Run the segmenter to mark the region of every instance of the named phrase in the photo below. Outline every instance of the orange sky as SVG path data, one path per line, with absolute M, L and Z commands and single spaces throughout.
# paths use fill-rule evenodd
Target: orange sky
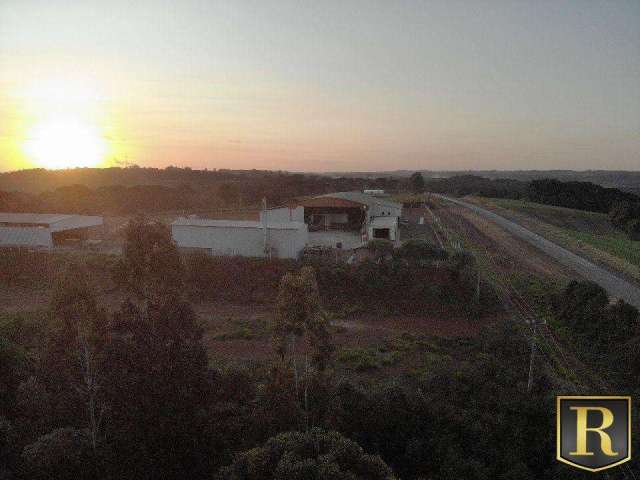
M 22 168 L 103 165 L 125 163 L 153 166 L 177 165 L 198 168 L 264 168 L 302 171 L 423 169 L 639 169 L 640 161 L 640 10 L 639 2 L 539 2 L 406 1 L 374 3 L 354 0 L 318 2 L 283 1 L 142 1 L 6 0 L 0 4 L 0 171 Z

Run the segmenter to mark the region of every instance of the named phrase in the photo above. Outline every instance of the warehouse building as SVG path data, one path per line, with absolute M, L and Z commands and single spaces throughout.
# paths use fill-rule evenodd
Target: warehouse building
M 64 245 L 75 244 L 102 230 L 103 224 L 103 218 L 98 216 L 89 216 L 69 214 L 45 214 L 23 213 L 0 213 L 0 246 L 5 246 L 39 248 L 51 248 Z
M 287 258 L 292 259 L 298 258 L 307 243 L 308 237 L 307 227 L 303 222 L 287 221 L 275 222 L 276 217 L 280 214 L 274 214 L 273 219 L 265 222 L 226 220 L 214 220 L 195 218 L 179 218 L 172 223 L 172 236 L 178 247 L 184 251 L 202 251 L 212 255 L 221 256 L 234 256 Z
M 340 192 L 327 194 L 304 199 L 296 203 L 304 208 L 304 220 L 309 226 L 311 242 L 331 246 L 338 246 L 342 248 L 354 248 L 372 239 L 384 239 L 392 241 L 399 241 L 399 221 L 402 211 L 402 205 L 384 198 L 361 192 Z

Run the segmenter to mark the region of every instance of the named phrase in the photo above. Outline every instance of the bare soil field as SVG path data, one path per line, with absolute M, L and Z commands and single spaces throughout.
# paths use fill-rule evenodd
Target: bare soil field
M 488 314 L 475 320 L 462 312 L 454 311 L 445 306 L 435 305 L 420 315 L 379 315 L 372 313 L 359 313 L 345 316 L 338 315 L 332 323 L 332 327 L 340 368 L 355 369 L 360 374 L 381 378 L 392 374 L 394 370 L 406 372 L 424 367 L 424 356 L 433 338 L 452 339 L 473 337 L 478 334 L 482 327 L 504 316 L 502 312 Z M 252 364 L 265 364 L 273 358 L 271 327 L 275 313 L 275 304 L 243 304 L 204 301 L 192 304 L 204 331 L 204 339 L 212 362 L 225 366 L 244 366 Z M 34 289 L 23 287 L 2 287 L 0 291 L 0 314 L 27 314 L 40 315 L 48 309 L 51 292 L 47 289 Z M 126 297 L 122 292 L 102 291 L 98 296 L 99 304 L 111 311 L 115 311 Z M 304 346 L 300 344 L 300 353 L 304 353 Z
M 469 337 L 477 335 L 483 326 L 495 321 L 501 314 L 491 314 L 476 320 L 457 312 L 434 308 L 430 311 L 416 316 L 397 315 L 387 316 L 371 314 L 359 314 L 333 321 L 334 340 L 339 351 L 349 349 L 373 349 L 381 347 L 388 341 L 403 334 L 418 336 L 453 337 Z M 273 357 L 271 338 L 271 327 L 276 307 L 272 305 L 246 305 L 211 303 L 195 304 L 195 309 L 201 319 L 205 333 L 205 342 L 209 349 L 211 357 L 225 364 L 241 364 L 249 362 L 264 362 Z M 300 346 L 303 353 L 304 347 Z

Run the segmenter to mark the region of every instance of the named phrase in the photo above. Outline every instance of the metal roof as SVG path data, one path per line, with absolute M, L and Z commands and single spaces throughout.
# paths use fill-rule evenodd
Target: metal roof
M 56 214 L 47 214 L 25 213 L 8 213 L 0 212 L 0 223 L 27 224 L 34 224 L 47 225 L 47 226 L 65 219 L 71 218 L 74 215 Z
M 17 246 L 40 247 L 49 247 L 53 246 L 51 233 L 49 229 L 44 227 L 28 227 L 24 228 L 18 227 L 12 227 L 0 226 L 0 246 Z
M 90 216 L 71 214 L 51 214 L 29 213 L 18 213 L 0 212 L 0 224 L 7 226 L 23 227 L 28 226 L 43 226 L 51 229 L 52 232 L 55 232 L 80 228 L 84 228 L 101 225 L 103 224 L 103 218 L 98 216 Z
M 218 220 L 195 218 L 184 218 L 182 217 L 175 220 L 172 224 L 172 226 L 184 226 L 210 228 L 264 228 L 263 222 L 253 221 L 229 220 Z M 306 228 L 305 224 L 301 222 L 267 222 L 267 227 L 270 229 L 287 230 L 297 230 Z
M 351 191 L 349 192 L 338 192 L 321 195 L 313 198 L 337 198 L 370 206 L 373 205 L 380 205 L 392 208 L 402 208 L 402 204 L 394 202 L 357 191 Z

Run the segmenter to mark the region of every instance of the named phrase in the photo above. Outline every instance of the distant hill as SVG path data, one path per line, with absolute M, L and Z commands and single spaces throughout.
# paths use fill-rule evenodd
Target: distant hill
M 305 174 L 276 171 L 195 170 L 171 167 L 165 169 L 129 167 L 100 169 L 89 168 L 49 171 L 41 169 L 27 170 L 0 174 L 0 211 L 12 211 L 55 212 L 117 215 L 144 212 L 177 212 L 188 213 L 223 208 L 243 208 L 260 206 L 262 198 L 267 198 L 268 206 L 280 205 L 295 197 L 339 191 L 361 190 L 367 188 L 395 191 L 408 185 L 408 179 L 399 180 L 395 178 L 368 179 L 340 177 L 336 178 L 314 174 Z
M 121 168 L 83 168 L 51 171 L 42 169 L 25 170 L 0 174 L 0 191 L 18 191 L 28 193 L 40 193 L 71 185 L 84 185 L 92 189 L 114 186 L 158 185 L 169 187 L 178 187 L 188 185 L 193 188 L 217 186 L 222 183 L 231 182 L 252 183 L 269 179 L 284 178 L 302 180 L 325 186 L 321 191 L 333 186 L 341 190 L 348 190 L 360 184 L 370 186 L 387 183 L 392 177 L 402 181 L 412 174 L 414 170 L 399 170 L 379 172 L 328 172 L 321 174 L 304 174 L 279 171 L 251 170 L 195 170 L 187 168 L 168 167 L 164 169 L 135 167 Z M 640 171 L 618 171 L 596 170 L 582 171 L 560 170 L 525 170 L 503 171 L 489 170 L 467 171 L 445 171 L 423 170 L 420 172 L 427 178 L 446 178 L 456 176 L 473 176 L 499 180 L 504 179 L 526 182 L 541 179 L 555 179 L 566 182 L 571 181 L 589 182 L 633 193 L 640 194 Z M 333 180 L 324 181 L 328 177 Z
M 241 171 L 227 170 L 195 170 L 187 168 L 168 167 L 164 169 L 152 168 L 132 167 L 124 168 L 115 167 L 111 168 L 79 168 L 60 170 L 30 169 L 4 173 L 0 173 L 0 191 L 17 191 L 36 194 L 74 185 L 82 185 L 92 189 L 104 187 L 152 185 L 170 187 L 178 187 L 188 185 L 192 187 L 210 187 L 221 183 L 257 179 L 272 178 L 289 174 L 284 172 L 252 170 Z
M 445 178 L 455 176 L 470 175 L 479 176 L 491 179 L 508 179 L 526 182 L 542 179 L 554 179 L 566 182 L 570 181 L 591 182 L 606 187 L 615 188 L 640 195 L 640 171 L 619 171 L 597 170 L 578 171 L 566 170 L 515 170 L 511 171 L 483 170 L 449 171 L 420 170 L 425 177 L 436 178 Z M 326 175 L 360 178 L 395 177 L 408 177 L 416 170 L 396 170 L 383 172 L 351 172 L 347 173 L 327 172 Z

